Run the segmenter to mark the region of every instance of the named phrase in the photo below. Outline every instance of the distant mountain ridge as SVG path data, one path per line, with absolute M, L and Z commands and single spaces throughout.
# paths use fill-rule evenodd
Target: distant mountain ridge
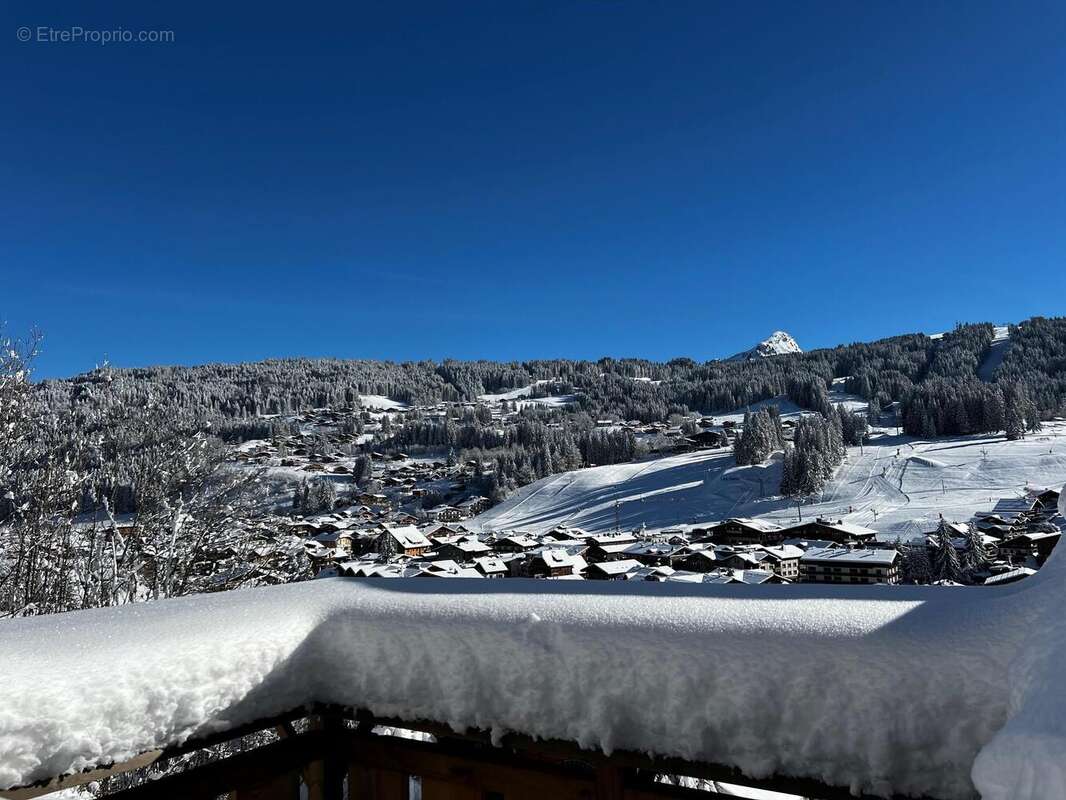
M 750 349 L 734 355 L 727 359 L 727 361 L 748 361 L 778 355 L 803 352 L 796 340 L 788 333 L 784 331 L 774 331 L 769 337 Z

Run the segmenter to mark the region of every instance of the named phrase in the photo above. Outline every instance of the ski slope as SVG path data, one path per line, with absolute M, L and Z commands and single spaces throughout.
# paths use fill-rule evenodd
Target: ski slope
M 894 429 L 876 429 L 865 448 L 849 448 L 847 459 L 814 504 L 802 506 L 803 519 L 823 516 L 843 519 L 879 530 L 882 540 L 909 539 L 934 529 L 941 513 L 949 520 L 967 521 L 976 511 L 989 509 L 999 498 L 1020 496 L 1027 486 L 1061 485 L 1066 479 L 1066 422 L 1046 423 L 1044 432 L 1012 443 L 999 436 L 974 436 L 924 440 L 895 435 Z M 523 488 L 506 501 L 471 521 L 480 530 L 523 529 L 537 534 L 562 523 L 594 532 L 645 527 L 651 530 L 736 517 L 763 517 L 783 525 L 797 522 L 797 506 L 777 495 L 781 466 L 775 458 L 759 466 L 736 467 L 730 450 L 697 452 L 634 463 L 588 468 L 548 477 Z
M 988 352 L 977 371 L 978 376 L 982 381 L 991 382 L 997 369 L 1002 362 L 1009 348 L 1010 343 L 1008 326 L 995 326 L 993 333 L 993 340 Z

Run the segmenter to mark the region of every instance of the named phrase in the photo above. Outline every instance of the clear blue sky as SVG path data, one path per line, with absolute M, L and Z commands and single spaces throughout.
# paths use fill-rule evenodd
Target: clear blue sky
M 918 330 L 942 331 L 960 320 L 1007 321 L 1066 312 L 1066 3 L 932 3 L 498 2 L 258 3 L 237 11 L 225 3 L 156 4 L 5 2 L 1 11 L 0 314 L 16 332 L 35 324 L 47 334 L 39 376 L 67 375 L 90 368 L 106 355 L 120 366 L 307 355 L 386 358 L 719 357 L 744 348 L 781 327 L 809 348 Z M 173 30 L 173 44 L 19 42 L 18 27 Z

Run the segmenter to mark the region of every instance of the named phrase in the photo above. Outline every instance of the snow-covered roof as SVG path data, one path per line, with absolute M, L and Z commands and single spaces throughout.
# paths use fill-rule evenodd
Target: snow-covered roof
M 0 626 L 0 789 L 102 764 L 320 702 L 364 708 L 379 715 L 440 721 L 460 730 L 471 726 L 576 741 L 589 748 L 626 749 L 734 765 L 748 774 L 809 776 L 858 791 L 971 800 L 976 789 L 984 800 L 1045 800 L 1066 797 L 1066 695 L 1061 686 L 1066 659 L 1066 555 L 1059 549 L 1036 575 L 1006 586 L 975 589 L 802 585 L 786 587 L 672 583 L 669 588 L 643 581 L 456 581 L 441 579 L 363 581 L 339 578 L 7 621 Z
M 876 536 L 877 532 L 876 530 L 844 520 L 833 520 L 822 518 L 817 518 L 814 523 L 825 527 L 833 529 L 857 538 L 864 538 Z M 798 528 L 804 527 L 812 523 L 800 523 L 791 527 Z
M 631 559 L 613 561 L 596 563 L 590 566 L 590 570 L 595 570 L 605 574 L 615 576 L 622 575 L 628 572 L 642 568 L 641 562 Z
M 495 572 L 507 572 L 508 568 L 506 564 L 501 558 L 495 557 L 482 557 L 473 559 L 477 568 L 486 573 Z
M 406 526 L 397 526 L 386 524 L 384 526 L 386 530 L 400 545 L 406 549 L 423 548 L 431 547 L 432 543 L 424 534 L 415 527 L 410 525 Z
M 758 585 L 774 579 L 775 575 L 772 571 L 760 569 L 747 569 L 745 570 L 734 570 L 733 575 L 734 579 L 745 584 L 753 584 Z
M 570 553 L 563 549 L 549 548 L 545 548 L 537 554 L 549 568 L 557 568 L 571 566 L 577 569 L 583 569 L 586 565 L 585 561 L 581 556 Z
M 894 549 L 851 549 L 836 547 L 808 550 L 801 558 L 802 562 L 859 564 L 875 566 L 891 566 L 899 557 L 898 551 Z
M 782 530 L 781 526 L 763 519 L 738 517 L 725 520 L 722 524 L 739 524 L 761 532 L 774 532 Z

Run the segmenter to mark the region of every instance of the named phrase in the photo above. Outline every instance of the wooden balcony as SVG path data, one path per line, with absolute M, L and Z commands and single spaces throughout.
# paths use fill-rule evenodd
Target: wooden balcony
M 98 794 L 116 800 L 324 800 L 434 800 L 706 800 L 736 796 L 717 792 L 718 785 L 756 788 L 823 800 L 875 799 L 808 779 L 780 778 L 753 780 L 732 767 L 626 752 L 604 753 L 582 749 L 571 742 L 509 734 L 496 744 L 486 732 L 458 733 L 439 723 L 376 718 L 368 713 L 336 708 L 312 708 L 152 753 L 123 763 L 0 793 L 1 798 L 28 800 L 62 789 L 96 782 Z M 689 778 L 688 786 L 679 785 L 678 776 Z

